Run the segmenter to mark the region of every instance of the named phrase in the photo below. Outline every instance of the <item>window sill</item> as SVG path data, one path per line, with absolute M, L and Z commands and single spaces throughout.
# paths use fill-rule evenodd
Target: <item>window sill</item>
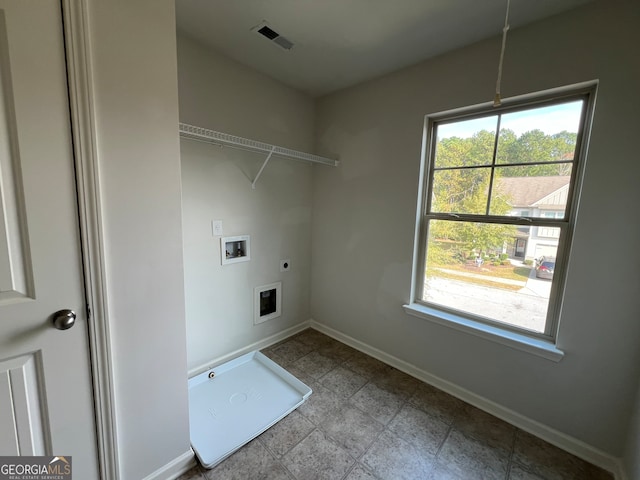
M 407 314 L 483 338 L 506 346 L 551 360 L 558 363 L 564 356 L 564 352 L 556 347 L 552 342 L 528 336 L 461 317 L 419 304 L 413 303 L 402 306 Z

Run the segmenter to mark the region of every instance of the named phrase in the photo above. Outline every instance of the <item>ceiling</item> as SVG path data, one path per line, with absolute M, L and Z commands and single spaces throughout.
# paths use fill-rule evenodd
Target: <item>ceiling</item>
M 494 36 L 501 35 L 504 24 L 507 0 L 176 0 L 177 31 L 235 60 L 312 96 L 319 96 L 391 72 L 445 52 Z M 513 28 L 574 8 L 592 0 L 511 0 L 509 24 Z M 285 50 L 251 29 L 264 23 L 295 45 L 289 50 Z M 496 65 L 500 54 L 496 51 Z

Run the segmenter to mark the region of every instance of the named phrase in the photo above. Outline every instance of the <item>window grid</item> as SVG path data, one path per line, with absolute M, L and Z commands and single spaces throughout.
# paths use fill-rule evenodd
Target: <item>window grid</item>
M 419 259 L 417 276 L 415 301 L 440 310 L 460 315 L 508 330 L 523 333 L 523 328 L 472 313 L 464 312 L 425 300 L 425 270 L 427 263 L 427 245 L 430 223 L 434 220 L 445 220 L 457 222 L 515 225 L 520 231 L 524 228 L 530 231 L 538 230 L 550 237 L 558 240 L 557 252 L 559 273 L 552 283 L 544 329 L 544 332 L 535 332 L 524 329 L 524 333 L 530 336 L 555 339 L 560 306 L 560 299 L 564 286 L 564 278 L 562 264 L 567 255 L 572 233 L 573 218 L 576 212 L 574 191 L 581 176 L 580 158 L 582 154 L 585 126 L 593 108 L 592 86 L 579 92 L 575 92 L 550 101 L 545 99 L 515 106 L 508 106 L 497 111 L 486 110 L 470 115 L 462 115 L 439 118 L 427 118 L 426 129 L 427 156 L 425 184 L 421 225 Z M 583 101 L 573 158 L 565 160 L 538 161 L 522 163 L 497 163 L 499 153 L 502 116 L 508 113 L 572 102 L 578 100 Z M 542 165 L 570 165 L 570 180 L 566 204 L 563 212 L 554 212 L 553 216 L 533 216 L 533 212 L 526 210 L 526 215 L 518 216 L 513 214 L 497 215 L 491 214 L 491 206 L 493 201 L 497 168 L 528 167 Z M 492 115 L 497 115 L 492 154 L 490 164 L 482 165 L 436 166 L 438 127 L 468 119 L 488 117 Z M 434 211 L 433 205 L 434 183 L 435 172 L 470 170 L 472 169 L 486 169 L 490 170 L 486 206 L 483 214 L 452 211 Z

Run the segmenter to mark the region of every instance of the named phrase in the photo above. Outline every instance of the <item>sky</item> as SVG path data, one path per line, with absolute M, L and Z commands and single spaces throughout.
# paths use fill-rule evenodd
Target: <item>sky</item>
M 565 130 L 569 132 L 577 133 L 579 125 L 583 101 L 577 101 L 524 111 L 502 114 L 501 128 L 513 130 L 518 137 L 525 132 L 537 129 L 541 130 L 548 135 L 557 133 Z M 481 130 L 487 130 L 495 133 L 498 115 L 483 118 L 438 125 L 438 139 L 456 136 L 463 138 L 471 137 L 475 133 Z

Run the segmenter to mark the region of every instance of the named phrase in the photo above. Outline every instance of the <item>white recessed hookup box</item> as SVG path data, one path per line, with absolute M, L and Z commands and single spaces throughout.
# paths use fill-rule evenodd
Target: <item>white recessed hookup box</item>
M 282 282 L 276 282 L 274 283 L 254 288 L 254 325 L 257 325 L 268 320 L 281 316 L 281 292 Z
M 248 261 L 250 260 L 250 235 L 239 235 L 241 236 L 223 237 L 220 239 L 221 247 L 221 264 L 224 265 Z

